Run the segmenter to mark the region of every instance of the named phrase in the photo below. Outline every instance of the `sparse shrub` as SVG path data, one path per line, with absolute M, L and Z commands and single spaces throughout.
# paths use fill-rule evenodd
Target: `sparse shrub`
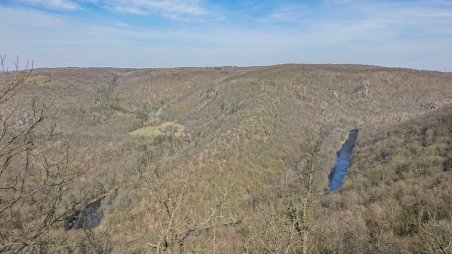
M 147 149 L 147 144 L 143 143 L 139 143 L 138 145 L 137 143 L 136 149 L 141 152 L 146 151 Z
M 452 168 L 452 158 L 447 158 L 443 163 L 443 171 L 450 171 Z
M 136 111 L 137 117 L 139 119 L 144 122 L 148 120 L 149 119 L 149 115 L 151 111 L 148 105 L 143 105 L 139 107 L 138 107 Z
M 122 107 L 117 104 L 110 104 L 110 109 L 114 111 L 122 112 L 126 112 L 126 110 L 122 108 Z
M 376 170 L 371 172 L 367 175 L 367 177 L 372 187 L 373 186 L 377 186 L 384 182 L 385 177 L 385 173 L 381 168 L 380 170 Z
M 161 144 L 166 141 L 169 140 L 169 136 L 165 134 L 160 134 L 162 135 L 157 135 L 154 139 L 154 144 L 157 145 Z
M 388 159 L 389 157 L 390 159 L 390 151 L 387 150 L 383 148 L 377 155 L 376 159 L 379 161 L 383 161 Z
M 416 228 L 415 224 L 413 222 L 413 215 L 408 213 L 405 211 L 399 211 L 401 212 L 397 213 L 395 217 L 391 219 L 391 226 L 393 230 L 394 233 L 399 236 L 404 237 L 409 235 L 415 232 Z
M 241 109 L 242 107 L 242 105 L 235 103 L 231 105 L 228 111 L 228 115 L 234 114 L 235 113 Z

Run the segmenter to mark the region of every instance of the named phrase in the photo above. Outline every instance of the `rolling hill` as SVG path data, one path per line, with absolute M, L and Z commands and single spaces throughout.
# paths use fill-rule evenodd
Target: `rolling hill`
M 278 65 L 265 67 L 232 67 L 153 69 L 72 68 L 34 70 L 16 95 L 1 108 L 15 110 L 13 116 L 15 126 L 34 121 L 29 109 L 34 101 L 38 107 L 48 109 L 49 121 L 35 133 L 35 139 L 44 142 L 35 152 L 56 160 L 65 152 L 67 167 L 84 173 L 74 180 L 63 196 L 61 209 L 81 209 L 89 201 L 112 192 L 103 203 L 104 221 L 95 229 L 63 231 L 64 216 L 39 238 L 39 243 L 28 244 L 24 250 L 33 252 L 43 247 L 50 252 L 91 252 L 138 253 L 160 251 L 183 252 L 258 253 L 288 252 L 294 254 L 306 249 L 311 253 L 435 253 L 440 251 L 451 253 L 451 136 L 452 73 L 356 65 Z M 360 128 L 351 168 L 342 189 L 333 194 L 324 194 L 336 155 L 349 129 Z M 306 165 L 313 165 L 313 184 L 306 185 Z M 0 82 L 2 89 L 11 81 L 13 74 L 0 74 Z M 86 201 L 75 204 L 71 201 L 82 195 Z M 54 135 L 46 136 L 45 128 L 52 128 Z M 2 223 L 0 229 L 16 226 Z M 297 226 L 300 220 L 304 223 L 300 230 Z M 309 204 L 300 197 L 309 197 Z

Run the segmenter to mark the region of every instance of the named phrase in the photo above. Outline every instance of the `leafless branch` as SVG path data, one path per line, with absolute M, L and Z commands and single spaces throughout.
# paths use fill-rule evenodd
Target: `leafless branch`
M 15 70 L 18 71 L 19 71 L 20 67 L 19 68 L 20 61 L 19 60 L 19 56 L 16 56 L 16 58 L 14 62 Z
M 2 67 L 2 71 L 4 74 L 5 70 L 4 61 L 6 58 L 6 54 L 0 54 L 0 63 Z

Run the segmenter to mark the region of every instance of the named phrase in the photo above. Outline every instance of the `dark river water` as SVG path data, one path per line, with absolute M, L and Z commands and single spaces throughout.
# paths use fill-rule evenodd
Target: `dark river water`
M 349 136 L 346 142 L 342 145 L 341 149 L 337 153 L 337 157 L 335 166 L 329 178 L 329 185 L 328 192 L 335 192 L 340 189 L 343 184 L 345 178 L 348 170 L 351 164 L 352 156 L 352 152 L 356 141 L 358 136 L 358 129 L 354 129 L 349 132 Z
M 102 199 L 99 199 L 89 204 L 82 210 L 76 212 L 70 216 L 65 220 L 65 230 L 76 229 L 80 229 L 95 228 L 100 225 L 101 222 L 104 217 L 104 212 L 102 208 L 101 203 Z

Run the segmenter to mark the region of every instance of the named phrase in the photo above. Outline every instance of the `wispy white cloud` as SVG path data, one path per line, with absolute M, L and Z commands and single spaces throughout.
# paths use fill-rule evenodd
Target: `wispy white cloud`
M 83 9 L 85 4 L 90 4 L 117 13 L 124 13 L 134 15 L 141 15 L 145 16 L 148 15 L 163 16 L 168 18 L 181 20 L 195 17 L 199 17 L 209 14 L 208 10 L 202 6 L 199 0 L 77 0 L 20 0 L 18 1 L 33 6 L 51 9 L 74 10 Z
M 268 23 L 277 22 L 295 22 L 303 20 L 305 17 L 309 16 L 310 12 L 308 7 L 304 5 L 298 4 L 288 4 L 284 5 L 281 5 L 274 9 L 267 15 L 259 20 L 259 21 Z
M 149 17 L 128 19 L 128 15 L 109 15 L 100 20 L 84 19 L 76 15 L 66 16 L 62 13 L 48 12 L 38 9 L 0 6 L 0 34 L 8 35 L 1 39 L 0 51 L 13 55 L 18 55 L 35 60 L 37 66 L 95 66 L 140 67 L 204 66 L 227 65 L 262 65 L 282 63 L 357 63 L 442 70 L 452 71 L 452 53 L 452 23 L 450 2 L 439 4 L 411 4 L 407 0 L 394 3 L 383 0 L 379 2 L 367 0 L 369 4 L 361 4 L 356 0 L 342 0 L 343 4 L 326 4 L 335 10 L 328 12 L 299 5 L 278 6 L 274 9 L 266 12 L 268 20 L 262 20 L 263 15 L 246 18 L 231 22 L 232 15 L 226 15 L 230 20 L 197 23 L 171 22 L 172 25 L 132 22 L 136 20 L 148 20 Z M 201 11 L 183 12 L 176 8 L 151 6 L 148 10 L 135 6 L 141 15 L 160 13 L 182 17 L 204 18 L 208 19 L 213 16 L 205 7 L 205 1 L 200 2 L 194 1 L 192 6 L 198 6 Z M 130 0 L 114 0 L 109 4 L 104 0 L 80 0 L 81 8 L 85 8 L 89 3 L 120 12 L 114 7 L 125 6 Z M 27 17 L 27 22 L 21 22 L 22 17 Z
M 27 3 L 33 5 L 37 5 L 53 9 L 58 9 L 73 10 L 79 8 L 79 6 L 76 2 L 69 0 L 19 0 L 22 2 Z
M 90 1 L 104 8 L 118 12 L 141 15 L 161 15 L 172 18 L 177 18 L 184 15 L 193 16 L 198 16 L 205 15 L 208 11 L 203 7 L 202 7 L 198 0 L 92 0 Z

